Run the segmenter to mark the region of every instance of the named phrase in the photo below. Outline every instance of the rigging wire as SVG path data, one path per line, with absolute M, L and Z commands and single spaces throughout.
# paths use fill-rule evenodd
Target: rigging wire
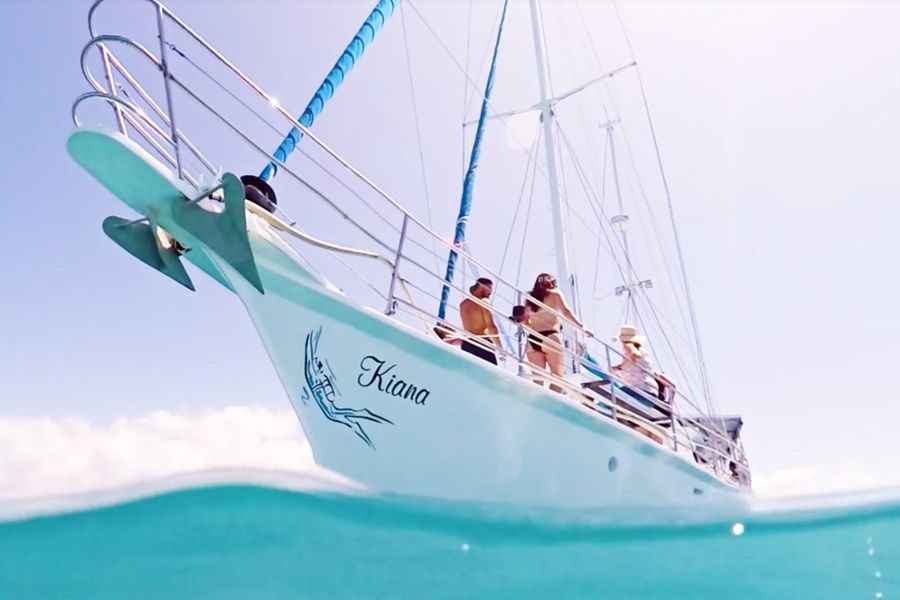
M 401 229 L 392 222 L 359 193 L 355 190 L 340 177 L 301 147 L 297 147 L 297 151 L 358 200 L 393 231 L 399 235 Z M 278 135 L 282 135 L 282 131 L 274 125 L 265 117 L 232 92 L 217 79 L 173 44 L 168 42 L 168 45 L 174 52 L 238 103 L 265 124 Z M 408 241 L 427 253 L 431 253 L 435 261 L 440 260 L 434 246 L 436 240 L 431 239 L 432 249 L 427 248 L 415 238 Z M 433 226 L 429 221 L 429 228 L 433 230 Z M 401 19 L 403 14 L 401 4 Z M 418 118 L 417 120 L 417 135 L 418 133 Z M 420 145 L 420 158 L 422 158 Z M 296 225 L 292 221 L 291 225 Z M 430 211 L 430 202 L 428 206 Z
M 606 232 L 607 223 L 612 228 L 611 222 L 603 208 L 594 201 L 588 203 L 593 212 L 607 245 L 610 255 L 613 259 L 619 272 L 623 286 L 628 283 L 628 276 L 617 259 L 612 240 L 617 238 L 613 231 Z M 559 128 L 560 138 L 571 156 L 576 172 L 589 200 L 596 200 L 596 194 L 591 187 L 578 158 L 574 154 L 574 150 L 564 131 Z M 584 222 L 588 222 L 576 212 L 573 207 L 573 212 Z M 591 232 L 598 240 L 600 237 L 597 233 Z
M 466 77 L 464 80 L 464 88 L 461 119 L 461 174 L 461 178 L 465 177 L 466 167 L 466 128 L 464 124 L 467 120 L 467 116 L 469 103 L 468 99 L 469 95 L 469 81 Z M 471 46 L 472 12 L 473 0 L 469 0 L 466 33 L 466 52 L 465 71 L 468 72 L 470 62 Z
M 528 157 L 520 191 L 514 215 L 508 231 L 507 237 L 500 263 L 497 272 L 502 274 L 507 256 L 511 243 L 513 233 L 517 222 L 529 177 L 533 159 L 536 163 L 536 155 L 535 150 L 541 137 L 540 129 L 536 136 Z
M 596 195 L 591 188 L 581 165 L 568 138 L 560 127 L 559 129 L 560 138 L 568 150 L 571 158 L 576 168 L 576 172 L 587 194 L 589 200 L 596 200 Z M 609 249 L 623 282 L 627 287 L 628 279 L 620 263 L 616 258 L 611 239 L 615 239 L 617 244 L 621 247 L 622 243 L 620 238 L 613 233 L 609 234 L 604 232 L 604 237 L 609 245 Z M 664 331 L 662 333 L 669 350 L 681 372 L 682 377 L 688 380 L 688 371 L 684 369 L 677 357 L 678 353 Z M 588 202 L 594 212 L 602 231 L 604 229 L 604 221 L 609 222 L 609 218 L 601 208 L 595 207 L 595 202 Z M 625 302 L 624 317 L 629 318 L 632 309 L 639 317 L 637 306 L 630 302 Z M 639 279 L 632 264 L 626 265 L 630 271 L 629 276 Z M 628 293 L 632 293 L 629 288 Z
M 561 138 L 568 148 L 571 157 L 576 166 L 578 173 L 589 199 L 596 202 L 596 195 L 591 189 L 586 179 L 586 175 L 583 171 L 571 142 L 563 132 L 558 122 L 557 123 Z M 627 300 L 627 304 L 631 305 L 630 309 L 626 310 L 626 317 L 630 317 L 632 309 L 635 313 L 635 317 L 639 316 L 636 304 L 635 303 L 635 298 L 629 289 L 629 294 Z M 609 221 L 602 207 L 602 203 L 600 203 L 599 210 L 600 214 L 597 214 L 597 209 L 592 205 L 596 216 L 602 229 L 604 220 Z M 610 248 L 611 254 L 621 274 L 622 270 L 614 250 Z M 677 355 L 674 346 L 667 339 L 667 344 L 671 353 L 673 356 Z M 633 266 L 629 264 L 627 267 L 631 275 L 637 278 L 637 276 Z M 630 151 L 630 145 L 628 145 L 629 153 L 629 157 L 631 160 L 632 167 L 636 169 L 634 163 L 633 156 Z M 572 207 L 567 196 L 566 201 L 566 206 L 572 211 Z M 646 198 L 646 194 L 642 194 L 644 198 L 649 210 L 649 203 Z M 627 278 L 623 275 L 623 283 L 628 284 Z M 661 237 L 657 231 L 657 239 L 661 244 Z M 616 236 L 616 242 L 622 245 L 622 241 Z M 681 367 L 679 367 L 686 376 L 687 372 Z M 598 61 L 599 65 L 599 57 L 597 57 L 595 52 L 595 57 Z M 649 211 L 652 219 L 653 212 Z M 603 85 L 609 87 L 608 83 Z M 663 256 L 665 256 L 665 252 L 663 250 Z M 613 96 L 611 93 L 610 95 L 611 99 Z M 640 184 L 640 179 L 638 176 L 638 180 Z M 655 224 L 655 219 L 652 220 Z M 604 168 L 606 166 L 604 161 Z M 643 190 L 642 185 L 641 188 Z
M 169 42 L 164 42 L 167 47 L 193 67 L 224 92 L 249 112 L 255 116 L 270 129 L 280 136 L 283 136 L 283 131 L 275 126 L 264 116 L 239 97 L 220 81 L 204 69 L 189 57 L 173 43 Z
M 570 215 L 573 211 L 570 201 L 563 157 L 563 149 L 562 145 L 556 144 L 557 160 L 559 166 L 561 187 L 561 195 L 563 199 L 563 207 L 566 224 L 571 222 Z M 582 303 L 580 297 L 580 290 L 576 273 L 578 272 L 577 263 L 577 252 L 572 252 L 569 258 L 571 275 L 575 283 L 573 287 L 576 296 L 572 298 L 573 305 L 576 311 L 580 314 L 582 313 Z M 555 119 L 554 122 L 557 134 L 561 135 L 559 119 Z
M 693 344 L 688 331 L 686 334 L 677 327 L 674 322 L 663 310 L 657 303 L 652 302 L 650 295 L 645 293 L 644 301 L 653 305 L 653 307 L 661 317 L 661 321 L 667 326 L 667 330 L 674 333 L 678 342 L 680 342 L 687 351 L 693 355 Z
M 686 315 L 681 297 L 675 293 L 676 287 L 676 277 L 669 259 L 669 254 L 663 246 L 663 235 L 656 215 L 650 204 L 649 197 L 643 184 L 642 178 L 638 172 L 636 163 L 630 142 L 624 130 L 618 130 L 622 138 L 633 174 L 636 181 L 641 200 L 646 208 L 648 216 L 664 267 L 665 273 L 669 284 L 668 288 L 671 292 L 680 316 L 685 326 L 689 326 L 689 320 Z
M 601 73 L 605 71 L 589 27 L 581 6 L 581 0 L 575 0 L 576 9 L 579 14 L 581 24 L 584 29 L 587 38 L 594 58 Z M 605 81 L 603 85 L 606 90 L 609 97 L 613 104 L 616 118 L 620 118 L 621 116 L 617 95 L 611 81 Z
M 651 314 L 655 320 L 658 328 L 662 336 L 671 349 L 672 345 L 667 333 L 667 329 L 663 325 L 653 303 L 649 301 L 646 291 L 641 288 L 640 289 L 643 294 L 648 307 Z M 694 391 L 691 385 L 691 378 L 686 377 L 687 371 L 681 362 L 678 357 L 678 353 L 672 351 L 672 358 L 682 374 L 683 379 L 689 393 L 692 397 L 696 397 Z M 712 415 L 715 414 L 711 412 L 708 414 Z
M 604 136 L 604 145 L 602 167 L 600 182 L 600 193 L 599 204 L 602 209 L 604 204 L 606 192 L 607 162 L 606 157 L 608 154 L 609 139 Z M 600 245 L 598 239 L 598 245 L 595 263 L 593 288 L 592 291 L 592 295 L 596 294 L 599 275 L 599 267 Z
M 668 258 L 668 253 L 662 245 L 662 235 L 654 213 L 650 207 L 649 200 L 638 172 L 636 163 L 629 139 L 623 127 L 616 130 L 621 135 L 623 142 L 643 200 L 647 207 L 650 221 L 653 228 L 669 284 L 666 288 L 671 291 L 672 297 L 684 324 L 688 325 L 688 319 L 684 312 L 681 296 L 673 292 L 676 288 L 673 270 Z M 575 5 L 597 66 L 600 71 L 604 70 L 600 57 L 581 5 L 581 0 L 576 0 Z M 615 117 L 621 121 L 621 112 L 616 88 L 613 81 L 604 81 L 603 86 L 607 93 L 615 111 Z M 627 36 L 621 18 L 617 13 L 619 23 L 627 42 Z M 629 43 L 629 48 L 632 61 L 637 65 Z
M 272 130 L 279 135 L 283 134 L 282 130 L 278 128 L 266 117 L 255 110 L 239 97 L 232 92 L 217 79 L 173 44 L 167 43 L 168 47 L 195 69 L 211 81 L 233 99 L 255 116 Z M 336 182 L 343 187 L 361 202 L 399 235 L 400 229 L 392 223 L 378 210 L 367 201 L 363 196 L 353 189 L 341 178 L 302 148 L 298 146 L 297 150 L 303 156 L 327 174 Z
M 695 314 L 690 297 L 689 289 L 687 279 L 686 270 L 684 266 L 683 256 L 678 238 L 677 230 L 674 219 L 674 211 L 673 213 L 671 198 L 664 172 L 662 170 L 661 158 L 655 133 L 653 132 L 652 121 L 651 124 L 651 130 L 653 134 L 653 138 L 654 146 L 663 179 L 664 186 L 666 190 L 666 194 L 670 212 L 670 216 L 672 219 L 673 232 L 676 238 L 676 245 L 678 249 L 678 255 L 682 270 L 682 274 L 684 278 L 685 289 L 687 293 L 692 317 L 692 323 L 695 329 L 694 334 L 699 348 L 699 331 L 697 327 Z M 428 199 L 427 184 L 427 179 L 425 176 L 424 153 L 422 149 L 421 135 L 415 98 L 415 93 L 412 80 L 411 63 L 407 38 L 406 39 L 407 33 L 405 25 L 405 19 L 403 15 L 403 8 L 401 5 L 401 18 L 404 23 L 404 41 L 409 72 L 410 82 L 414 112 L 416 116 L 417 139 L 419 147 L 420 159 L 420 165 L 422 169 L 423 179 L 425 186 L 426 199 L 429 215 L 429 226 L 433 228 L 431 221 L 432 216 L 430 202 Z M 237 102 L 241 105 L 249 112 L 255 116 L 268 126 L 268 127 L 280 135 L 281 131 L 275 127 L 265 118 L 227 88 L 186 55 L 174 46 L 174 44 L 169 44 L 172 50 L 204 75 L 216 85 L 224 91 Z M 306 157 L 329 174 L 337 181 L 343 184 L 343 181 L 322 165 L 307 153 L 303 152 Z M 648 120 L 650 119 L 649 108 L 643 86 L 641 81 L 641 91 Z M 710 400 L 707 388 L 708 385 L 705 373 L 705 365 L 704 363 L 702 377 L 704 378 L 705 394 L 707 397 L 707 401 L 709 404 Z M 413 9 L 426 24 L 428 28 L 438 41 L 443 45 L 439 38 L 430 27 L 415 7 L 413 5 Z M 529 210 L 526 219 L 526 233 L 527 231 L 528 221 L 530 220 L 531 206 L 531 200 L 533 200 L 533 192 L 529 202 Z M 365 200 L 356 192 L 344 184 L 345 187 L 354 195 L 365 203 Z M 569 141 L 566 139 L 566 143 L 569 147 L 570 154 L 575 158 L 574 152 Z M 542 35 L 546 40 L 546 36 L 542 17 L 541 22 L 541 31 Z M 571 209 L 567 191 L 566 192 L 566 200 L 565 204 L 567 208 Z M 648 302 L 654 315 L 656 315 L 656 312 L 653 308 L 652 304 L 649 303 L 649 297 Z M 535 176 L 539 167 L 536 160 L 535 163 Z M 533 191 L 534 184 L 536 177 L 532 177 L 532 193 Z M 366 203 L 369 208 L 378 214 L 378 212 L 370 205 Z M 392 226 L 396 231 L 396 226 L 394 226 L 388 221 L 384 219 L 386 223 Z M 561 135 L 563 135 L 558 123 L 557 124 L 557 128 L 560 132 Z M 500 120 L 505 123 L 503 125 L 509 129 L 505 122 L 505 118 Z M 468 86 L 468 82 L 472 80 L 467 75 L 467 88 Z M 533 151 L 533 150 L 529 150 L 529 160 Z M 626 145 L 629 149 L 630 154 L 630 146 L 626 140 Z M 577 170 L 581 170 L 580 166 L 576 164 Z M 579 172 L 579 176 L 583 178 L 583 174 Z M 646 195 L 642 193 L 642 194 L 646 202 Z M 521 254 L 520 256 L 520 271 L 521 269 Z M 708 406 L 712 413 L 712 406 Z M 524 146 L 520 143 L 519 144 L 524 150 Z M 452 53 L 449 53 L 452 59 L 453 58 Z M 558 153 L 562 153 L 561 147 Z M 629 50 L 631 50 L 630 42 L 629 44 Z M 621 25 L 621 17 L 619 17 L 620 23 Z M 552 88 L 552 79 L 551 81 L 551 90 Z M 601 219 L 598 215 L 598 221 Z M 661 330 L 665 331 L 661 326 Z M 701 364 L 702 362 L 702 354 L 701 356 Z M 618 14 L 618 7 L 617 9 L 617 16 Z M 342 259 L 341 262 L 345 262 Z
M 481 81 L 488 63 L 488 58 L 491 54 L 491 50 L 494 44 L 492 44 L 492 37 L 488 36 L 482 56 L 475 81 Z M 471 88 L 474 92 L 467 97 L 467 103 L 465 107 L 463 118 L 463 125 L 467 120 L 472 107 L 472 103 L 476 97 L 476 93 L 479 89 L 476 83 L 472 82 Z M 502 12 L 503 4 L 503 0 L 499 0 L 493 23 L 489 31 L 496 31 Z M 468 60 L 467 65 L 466 73 L 468 73 Z
M 524 253 L 526 242 L 532 211 L 534 195 L 534 191 L 536 180 L 536 169 L 532 171 L 531 189 L 530 187 L 528 207 L 527 208 L 519 254 L 519 262 L 517 268 L 515 283 L 518 287 L 520 284 L 522 267 L 524 263 Z M 537 157 L 535 160 L 535 166 L 537 162 Z
M 400 4 L 400 11 L 404 45 L 411 96 L 416 133 L 417 144 L 428 222 L 429 228 L 434 229 L 432 210 L 428 186 L 428 180 L 426 170 L 419 115 L 418 112 L 409 45 L 405 17 L 405 12 L 403 4 Z M 439 263 L 436 255 L 437 251 L 432 238 L 431 244 L 435 255 L 435 266 L 436 272 L 439 271 Z
M 457 68 L 469 81 L 475 88 L 478 97 L 486 101 L 492 116 L 498 119 L 510 137 L 509 138 L 520 150 L 527 154 L 530 147 L 525 145 L 516 133 L 510 126 L 508 122 L 508 118 L 502 115 L 496 108 L 491 101 L 485 98 L 483 91 L 478 89 L 477 84 L 468 74 L 453 53 L 447 46 L 411 0 L 406 0 L 406 2 L 412 9 L 441 48 L 447 55 Z M 538 164 L 538 171 L 546 178 L 546 173 Z
M 703 354 L 698 322 L 690 289 L 684 257 L 674 213 L 674 208 L 668 182 L 662 162 L 658 140 L 653 123 L 640 69 L 635 68 L 642 100 L 651 134 L 654 149 L 665 193 L 676 250 L 687 300 L 688 308 L 696 346 L 703 393 L 710 415 L 715 413 L 710 383 Z M 634 53 L 617 4 L 614 0 L 613 5 L 631 57 L 634 61 Z

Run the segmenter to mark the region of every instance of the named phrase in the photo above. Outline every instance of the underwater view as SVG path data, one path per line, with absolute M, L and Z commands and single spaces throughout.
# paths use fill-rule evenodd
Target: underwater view
M 297 479 L 253 484 L 204 483 L 200 475 L 152 490 L 146 487 L 129 500 L 83 496 L 72 506 L 100 505 L 74 510 L 23 503 L 2 505 L 6 520 L 0 526 L 0 589 L 4 598 L 240 598 L 263 597 L 332 598 L 740 598 L 796 599 L 900 597 L 900 491 L 872 496 L 834 496 L 813 501 L 770 502 L 728 517 L 671 511 L 610 510 L 599 514 L 519 510 L 358 495 L 349 490 L 323 488 Z

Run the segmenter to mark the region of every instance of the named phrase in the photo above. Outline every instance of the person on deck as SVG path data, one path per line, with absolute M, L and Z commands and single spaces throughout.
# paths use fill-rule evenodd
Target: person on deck
M 612 368 L 618 378 L 629 387 L 645 392 L 654 397 L 658 396 L 659 387 L 653 373 L 653 365 L 651 357 L 644 347 L 646 346 L 646 341 L 643 336 L 638 335 L 635 327 L 628 325 L 622 325 L 618 337 L 623 346 L 623 362 L 619 365 Z
M 564 373 L 564 363 L 563 344 L 560 332 L 560 314 L 579 328 L 583 328 L 581 323 L 570 309 L 563 294 L 558 288 L 554 276 L 542 272 L 537 278 L 532 289 L 526 298 L 524 310 L 514 311 L 514 319 L 525 327 L 528 333 L 526 352 L 526 357 L 529 363 L 541 369 L 548 369 L 554 376 L 562 377 Z M 559 392 L 563 391 L 558 385 L 551 383 L 549 389 Z M 594 336 L 590 331 L 584 330 L 588 336 Z
M 502 351 L 499 334 L 491 311 L 482 304 L 488 302 L 492 292 L 493 282 L 486 278 L 479 278 L 469 289 L 471 295 L 482 302 L 466 297 L 461 303 L 459 308 L 463 329 L 474 337 L 474 341 L 470 338 L 463 341 L 461 347 L 465 351 L 495 365 L 498 364 L 496 353 L 489 348 L 493 346 Z
M 654 372 L 652 358 L 646 349 L 647 343 L 645 338 L 637 334 L 636 327 L 624 324 L 620 329 L 618 337 L 623 346 L 623 362 L 619 365 L 612 367 L 613 374 L 631 389 L 638 390 L 658 400 L 653 407 L 671 420 L 667 426 L 662 420 L 655 423 L 662 427 L 672 427 L 673 411 L 675 399 L 675 383 L 663 373 Z M 642 423 L 619 417 L 621 422 L 660 443 L 664 443 L 664 437 L 658 428 L 652 428 Z

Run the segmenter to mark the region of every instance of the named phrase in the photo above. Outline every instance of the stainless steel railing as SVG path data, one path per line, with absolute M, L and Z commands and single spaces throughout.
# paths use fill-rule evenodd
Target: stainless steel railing
M 218 170 L 175 123 L 173 88 L 180 90 L 260 156 L 272 161 L 267 150 L 213 106 L 201 93 L 174 75 L 168 62 L 166 25 L 174 25 L 247 87 L 263 99 L 265 107 L 288 126 L 300 129 L 322 156 L 322 161 L 310 160 L 386 223 L 390 234 L 399 236 L 388 240 L 355 219 L 312 180 L 276 160 L 279 170 L 360 232 L 377 250 L 352 249 L 333 244 L 317 244 L 334 255 L 376 258 L 391 270 L 385 289 L 366 281 L 385 301 L 385 312 L 399 318 L 406 316 L 414 322 L 434 323 L 453 328 L 470 343 L 485 346 L 484 341 L 464 333 L 447 319 L 441 321 L 409 293 L 410 288 L 429 301 L 438 299 L 433 286 L 444 283 L 442 275 L 424 264 L 432 259 L 445 260 L 434 248 L 452 249 L 495 281 L 496 300 L 512 305 L 524 296 L 524 292 L 460 248 L 455 248 L 300 123 L 270 95 L 157 0 L 145 0 L 153 6 L 160 49 L 159 58 L 134 39 L 122 36 L 96 33 L 94 19 L 97 8 L 107 0 L 96 0 L 89 12 L 88 21 L 91 37 L 80 57 L 85 78 L 94 90 L 77 98 L 72 106 L 73 120 L 80 126 L 79 109 L 87 100 L 104 100 L 112 106 L 118 131 L 129 136 L 129 126 L 179 177 L 202 189 L 206 175 L 215 178 Z M 639 390 L 635 391 L 648 408 L 671 415 L 667 431 L 621 400 L 624 393 L 609 383 L 609 398 L 527 362 L 520 346 L 513 352 L 504 347 L 496 352 L 518 370 L 565 390 L 560 399 L 621 422 L 642 427 L 657 435 L 671 450 L 690 454 L 722 479 L 740 485 L 749 485 L 749 470 L 742 446 L 726 434 L 724 427 L 712 427 L 698 420 L 704 410 L 678 390 L 670 405 Z M 116 43 L 132 48 L 160 72 L 164 81 L 165 110 L 110 49 Z M 611 379 L 613 362 L 624 358 L 615 348 L 598 340 L 588 341 L 583 330 L 552 309 L 544 306 L 575 332 L 577 342 L 595 346 L 607 364 L 601 368 Z M 576 369 L 596 368 L 576 348 L 554 345 Z M 472 299 L 486 308 L 503 324 L 506 314 L 493 304 L 472 297 L 459 283 L 450 286 L 458 296 Z M 88 61 L 95 48 L 101 60 L 105 84 L 91 73 Z M 292 227 L 290 218 L 280 222 L 278 228 L 310 244 L 312 237 Z M 202 167 L 200 172 L 189 172 L 185 164 L 185 152 Z M 148 109 L 149 113 L 125 92 L 125 83 Z M 350 186 L 334 169 L 348 175 L 362 190 Z M 404 296 L 396 295 L 402 287 Z

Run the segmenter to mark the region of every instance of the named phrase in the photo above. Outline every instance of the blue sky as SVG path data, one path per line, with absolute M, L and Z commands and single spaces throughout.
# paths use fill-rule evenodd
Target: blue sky
M 891 478 L 900 455 L 900 442 L 893 433 L 900 411 L 891 375 L 900 337 L 897 272 L 900 174 L 900 40 L 900 5 L 893 3 L 628 2 L 619 6 L 643 75 L 676 208 L 707 359 L 720 407 L 746 416 L 745 442 L 756 472 L 849 465 Z M 9 191 L 0 211 L 0 278 L 4 286 L 0 316 L 0 418 L 59 418 L 76 416 L 101 424 L 158 410 L 185 413 L 251 404 L 282 410 L 288 403 L 260 342 L 237 299 L 197 275 L 199 293 L 191 294 L 156 275 L 113 246 L 99 229 L 105 215 L 129 213 L 73 163 L 65 152 L 72 98 L 86 90 L 77 59 L 86 40 L 87 1 L 0 2 L 0 16 L 13 26 L 0 40 L 2 139 L 0 169 Z M 172 0 L 170 6 L 287 105 L 298 112 L 367 13 L 370 2 L 250 3 Z M 315 131 L 403 201 L 422 210 L 422 191 L 399 14 L 389 25 L 318 122 Z M 451 232 L 461 178 L 462 80 L 410 10 L 405 15 L 410 40 L 436 229 Z M 507 109 L 535 101 L 526 7 L 513 2 L 508 44 L 498 67 L 497 105 Z M 491 192 L 517 194 L 522 158 L 504 145 L 504 131 L 493 125 L 485 163 L 479 176 Z M 496 263 L 500 247 L 492 241 L 512 205 L 484 198 L 473 213 L 472 248 Z M 464 52 L 468 2 L 414 3 L 456 51 Z M 622 62 L 624 44 L 607 21 L 609 6 L 581 3 L 610 68 Z M 472 63 L 477 63 L 490 38 L 497 3 L 480 0 L 473 7 Z M 138 27 L 143 5 L 110 1 L 109 26 Z M 558 90 L 574 84 L 594 65 L 573 54 L 572 68 L 557 77 Z M 548 19 L 551 52 L 561 61 L 568 56 L 550 34 L 568 31 Z M 528 271 L 554 267 L 547 252 L 534 256 Z M 459 94 L 445 99 L 442 84 L 452 80 Z M 228 169 L 254 171 L 262 165 L 246 161 Z M 638 150 L 648 148 L 637 127 Z

